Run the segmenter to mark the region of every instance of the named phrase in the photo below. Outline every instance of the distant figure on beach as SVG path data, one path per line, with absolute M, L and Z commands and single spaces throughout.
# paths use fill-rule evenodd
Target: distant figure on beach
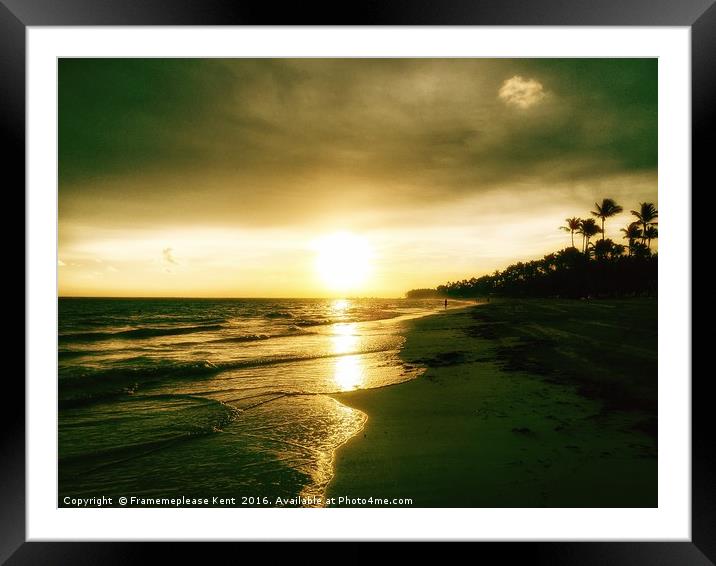
M 444 308 L 447 309 L 447 303 L 448 303 L 447 299 L 445 299 L 444 304 Z

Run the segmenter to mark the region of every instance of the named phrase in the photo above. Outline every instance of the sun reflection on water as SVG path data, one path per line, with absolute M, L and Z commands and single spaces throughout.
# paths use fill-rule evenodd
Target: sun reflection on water
M 353 352 L 357 351 L 360 341 L 360 336 L 356 334 L 357 327 L 355 323 L 344 323 L 340 324 L 335 324 L 333 329 L 334 333 L 331 338 L 332 342 L 333 352 L 338 355 L 335 362 L 334 375 L 334 381 L 338 386 L 340 391 L 349 391 L 360 387 L 364 381 L 364 368 L 361 354 L 347 355 Z
M 335 299 L 331 304 L 331 309 L 336 312 L 344 312 L 350 306 L 350 302 L 345 299 Z

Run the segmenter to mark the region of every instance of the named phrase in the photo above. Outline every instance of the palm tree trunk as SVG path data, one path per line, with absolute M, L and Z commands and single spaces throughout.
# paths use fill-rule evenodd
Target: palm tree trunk
M 602 227 L 601 225 L 602 231 L 602 238 L 601 238 L 603 241 L 605 236 L 604 231 L 605 219 L 606 218 L 602 217 L 601 221 Z
M 571 230 L 571 237 L 572 247 L 574 247 L 574 230 Z

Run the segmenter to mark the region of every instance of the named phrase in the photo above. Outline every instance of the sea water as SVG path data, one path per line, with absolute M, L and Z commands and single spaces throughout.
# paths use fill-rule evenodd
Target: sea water
M 404 364 L 398 355 L 405 335 L 405 320 L 440 309 L 439 301 L 378 300 L 220 299 L 118 299 L 60 298 L 58 338 L 59 468 L 59 506 L 74 499 L 135 497 L 142 501 L 173 497 L 178 501 L 235 500 L 237 505 L 274 505 L 276 501 L 297 500 L 313 501 L 321 497 L 333 473 L 332 460 L 335 449 L 361 430 L 367 416 L 334 400 L 332 393 L 389 385 L 415 378 L 422 370 Z

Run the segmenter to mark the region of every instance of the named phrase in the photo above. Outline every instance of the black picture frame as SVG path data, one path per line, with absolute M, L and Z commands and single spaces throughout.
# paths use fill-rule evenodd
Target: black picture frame
M 25 35 L 27 26 L 164 25 L 426 25 L 687 26 L 691 28 L 692 72 L 692 184 L 706 184 L 706 170 L 712 158 L 709 148 L 716 95 L 716 7 L 713 0 L 504 0 L 442 0 L 438 2 L 420 2 L 407 0 L 345 4 L 335 3 L 333 8 L 320 5 L 295 4 L 278 7 L 269 3 L 220 0 L 0 0 L 0 133 L 3 139 L 6 196 L 25 184 Z M 713 486 L 714 453 L 705 381 L 710 377 L 702 374 L 700 379 L 692 379 L 692 537 L 689 542 L 583 542 L 483 543 L 480 556 L 496 554 L 501 561 L 526 560 L 539 563 L 562 564 L 713 564 L 716 560 L 716 490 Z M 163 561 L 203 555 L 205 547 L 193 544 L 99 543 L 55 543 L 25 542 L 25 423 L 24 388 L 21 383 L 11 383 L 12 372 L 5 375 L 0 452 L 0 564 L 66 564 L 131 563 L 149 558 L 150 551 L 159 551 Z

